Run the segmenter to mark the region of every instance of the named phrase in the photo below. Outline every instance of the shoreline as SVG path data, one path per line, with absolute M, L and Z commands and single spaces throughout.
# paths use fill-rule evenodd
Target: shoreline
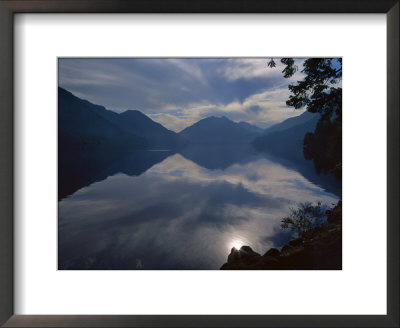
M 328 221 L 320 226 L 314 228 L 304 233 L 301 237 L 292 239 L 285 245 L 279 249 L 275 248 L 271 248 L 262 255 L 253 251 L 250 246 L 242 246 L 240 249 L 232 248 L 226 262 L 221 266 L 221 270 L 342 270 L 342 204 L 340 200 L 333 209 L 326 212 Z

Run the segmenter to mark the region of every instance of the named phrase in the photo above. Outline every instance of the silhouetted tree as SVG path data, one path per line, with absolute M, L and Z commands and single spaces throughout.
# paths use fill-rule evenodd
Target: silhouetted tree
M 333 172 L 337 178 L 341 178 L 342 158 L 342 90 L 341 86 L 342 70 L 342 58 L 309 58 L 304 61 L 302 71 L 305 75 L 304 79 L 288 86 L 291 94 L 286 102 L 287 105 L 297 109 L 305 107 L 309 111 L 313 113 L 320 113 L 321 117 L 314 132 L 315 133 L 307 133 L 304 139 L 303 153 L 306 159 L 313 159 L 318 172 Z M 292 77 L 298 69 L 293 58 L 282 58 L 281 61 L 285 66 L 282 72 L 285 78 Z M 272 57 L 267 65 L 272 68 L 277 66 Z
M 315 207 L 312 203 L 306 202 L 308 203 L 301 203 L 298 209 L 290 208 L 290 214 L 288 217 L 281 219 L 281 227 L 284 231 L 289 229 L 300 237 L 311 230 L 321 225 L 323 221 L 326 211 L 323 207 L 319 201 Z

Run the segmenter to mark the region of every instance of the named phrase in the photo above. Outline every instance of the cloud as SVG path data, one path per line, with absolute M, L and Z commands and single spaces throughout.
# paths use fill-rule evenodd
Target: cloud
M 268 78 L 269 79 L 273 78 L 278 79 L 282 78 L 282 72 L 285 66 L 280 61 L 278 58 L 274 59 L 276 64 L 276 68 L 270 68 L 266 65 L 271 58 L 249 58 L 247 59 L 231 59 L 227 61 L 228 65 L 224 65 L 219 68 L 219 72 L 229 81 L 234 81 L 242 79 L 247 80 L 256 79 L 254 78 L 264 79 Z M 295 81 L 300 78 L 303 74 L 300 72 L 304 59 L 296 59 L 295 64 L 299 69 L 289 81 Z
M 237 122 L 242 121 L 257 125 L 264 128 L 271 125 L 282 121 L 290 117 L 298 116 L 304 112 L 304 110 L 295 110 L 285 105 L 289 95 L 289 90 L 284 87 L 275 89 L 262 91 L 262 92 L 250 95 L 243 101 L 235 100 L 226 104 L 217 103 L 189 104 L 183 109 L 164 109 L 156 113 L 150 113 L 149 116 L 170 129 L 178 132 L 200 120 L 209 116 L 225 116 Z
M 244 121 L 264 127 L 302 113 L 288 108 L 285 103 L 289 95 L 288 84 L 301 77 L 300 71 L 291 79 L 284 79 L 281 72 L 284 66 L 277 60 L 277 67 L 273 69 L 267 67 L 268 58 L 207 59 L 158 58 L 67 58 L 59 60 L 59 84 L 76 95 L 91 102 L 119 112 L 136 108 L 173 131 L 179 131 L 201 119 L 211 115 L 218 116 L 224 115 L 235 121 Z M 301 67 L 301 59 L 297 64 Z
M 275 77 L 279 77 L 281 73 L 277 70 L 272 70 L 268 69 L 267 65 L 267 59 L 263 58 L 259 58 L 255 59 L 231 59 L 227 61 L 227 64 L 222 66 L 217 70 L 229 81 L 235 81 L 241 79 L 249 80 L 256 78 Z
M 191 77 L 196 79 L 201 83 L 205 85 L 209 84 L 208 83 L 200 67 L 193 61 L 187 61 L 179 59 L 166 59 L 166 62 L 174 65 L 184 72 L 186 74 Z
M 59 203 L 59 259 L 60 267 L 111 269 L 135 268 L 137 259 L 142 259 L 145 268 L 170 268 L 175 264 L 179 269 L 220 267 L 225 261 L 234 241 L 239 240 L 261 253 L 273 246 L 280 246 L 286 242 L 286 235 L 275 236 L 279 231 L 280 220 L 287 214 L 290 206 L 305 201 L 320 200 L 324 203 L 330 203 L 337 200 L 315 186 L 296 171 L 278 164 L 259 154 L 258 158 L 244 164 L 235 164 L 224 170 L 207 170 L 176 154 L 153 166 L 141 176 L 127 176 L 123 174 L 116 174 L 82 189 Z
M 237 116 L 239 120 L 245 117 L 247 122 L 264 126 L 264 123 L 277 123 L 289 117 L 300 115 L 303 111 L 295 111 L 286 105 L 286 100 L 289 96 L 289 90 L 286 88 L 278 88 L 276 89 L 268 90 L 255 94 L 251 95 L 242 102 L 235 101 L 225 106 L 218 107 L 224 112 L 233 114 L 238 113 L 243 115 L 233 115 L 233 117 Z

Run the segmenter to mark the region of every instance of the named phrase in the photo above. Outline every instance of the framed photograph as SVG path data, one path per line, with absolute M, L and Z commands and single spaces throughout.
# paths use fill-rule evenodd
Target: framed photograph
M 180 1 L 86 1 L 4 1 L 0 1 L 1 120 L 0 171 L 1 220 L 0 323 L 6 327 L 71 326 L 248 326 L 283 327 L 318 326 L 399 327 L 398 255 L 399 85 L 399 1 L 329 1 L 207 2 L 186 4 Z

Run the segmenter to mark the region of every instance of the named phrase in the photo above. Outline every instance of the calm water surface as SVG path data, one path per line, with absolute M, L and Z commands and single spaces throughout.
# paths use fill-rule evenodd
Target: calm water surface
M 280 219 L 288 215 L 290 207 L 294 207 L 301 202 L 321 202 L 330 205 L 338 200 L 336 183 L 325 181 L 314 172 L 311 163 L 302 165 L 256 152 L 251 146 L 199 146 L 185 149 L 179 153 L 167 151 L 139 151 L 122 156 L 95 172 L 88 172 L 93 176 L 82 178 L 82 187 L 75 183 L 70 194 L 59 201 L 59 269 L 219 269 L 226 260 L 232 246 L 248 245 L 261 255 L 271 247 L 280 247 L 288 241 L 290 234 L 280 231 Z

